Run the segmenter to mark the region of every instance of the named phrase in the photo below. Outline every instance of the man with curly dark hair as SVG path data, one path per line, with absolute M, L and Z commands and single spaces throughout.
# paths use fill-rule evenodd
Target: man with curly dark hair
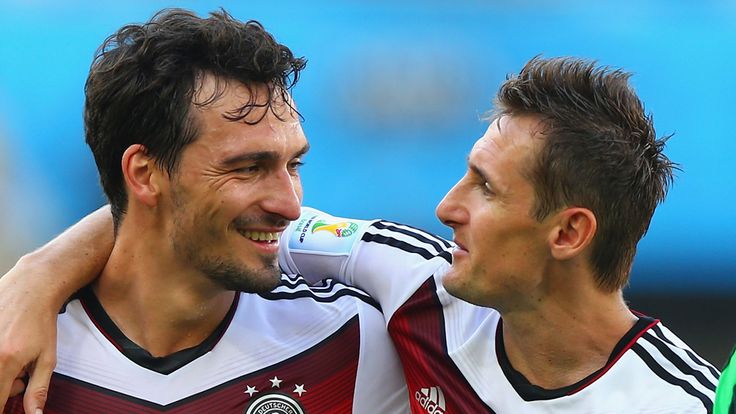
M 362 292 L 333 281 L 312 289 L 300 277 L 281 274 L 277 259 L 280 233 L 299 215 L 302 196 L 299 168 L 309 147 L 289 92 L 306 64 L 254 21 L 243 23 L 221 10 L 203 19 L 185 10 L 160 11 L 147 23 L 124 26 L 102 44 L 91 67 L 85 90 L 85 136 L 97 163 L 103 188 L 110 202 L 114 231 L 113 251 L 96 281 L 77 292 L 58 317 L 58 363 L 52 376 L 45 407 L 52 413 L 206 412 L 217 413 L 362 413 L 406 411 L 407 397 L 400 367 L 375 302 Z M 25 409 L 32 413 L 43 402 L 34 383 L 30 384 Z M 19 396 L 7 405 L 6 413 L 23 412 L 23 400 Z M 29 373 L 47 366 L 42 359 Z M 5 359 L 3 369 L 14 369 Z M 4 404 L 7 388 L 0 395 Z

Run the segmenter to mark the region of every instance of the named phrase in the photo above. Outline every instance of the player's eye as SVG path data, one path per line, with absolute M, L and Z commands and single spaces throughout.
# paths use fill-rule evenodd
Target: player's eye
M 258 165 L 251 165 L 247 166 L 235 169 L 234 172 L 244 174 L 254 174 L 258 173 L 261 169 L 262 168 Z
M 490 184 L 487 182 L 481 182 L 480 185 L 483 195 L 490 196 L 495 195 L 495 193 L 492 188 Z
M 290 172 L 294 173 L 298 173 L 301 168 L 305 163 L 299 160 L 296 160 L 289 163 L 288 167 Z

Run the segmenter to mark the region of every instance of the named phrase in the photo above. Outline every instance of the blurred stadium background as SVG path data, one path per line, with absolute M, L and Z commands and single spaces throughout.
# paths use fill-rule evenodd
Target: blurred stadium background
M 674 133 L 667 153 L 683 167 L 666 203 L 658 210 L 648 235 L 642 240 L 627 298 L 633 308 L 664 320 L 699 352 L 720 366 L 736 339 L 736 244 L 731 240 L 736 234 L 736 176 L 732 163 L 736 147 L 733 131 L 736 53 L 736 1 L 534 1 L 304 1 L 283 0 L 276 2 L 195 1 L 171 2 L 134 0 L 114 3 L 102 1 L 0 0 L 0 230 L 0 274 L 9 268 L 20 254 L 36 247 L 104 202 L 92 157 L 84 144 L 82 123 L 83 85 L 93 53 L 102 40 L 124 23 L 145 21 L 159 8 L 177 6 L 204 13 L 222 5 L 239 19 L 257 19 L 297 54 L 309 58 L 308 67 L 294 93 L 313 147 L 303 173 L 307 204 L 342 216 L 384 217 L 417 225 L 447 236 L 451 234 L 434 218 L 434 206 L 464 171 L 467 152 L 486 127 L 481 119 L 499 82 L 533 56 L 578 55 L 635 72 L 633 82 L 651 112 L 660 135 Z

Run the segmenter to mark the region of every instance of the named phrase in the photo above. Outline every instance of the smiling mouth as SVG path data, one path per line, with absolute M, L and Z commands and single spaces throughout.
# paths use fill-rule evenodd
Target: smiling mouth
M 244 237 L 253 241 L 260 242 L 273 243 L 277 243 L 282 232 L 271 232 L 249 231 L 244 231 L 238 230 L 239 233 Z
M 462 244 L 456 240 L 453 240 L 456 246 L 455 245 L 455 250 L 460 250 L 467 251 L 467 248 Z

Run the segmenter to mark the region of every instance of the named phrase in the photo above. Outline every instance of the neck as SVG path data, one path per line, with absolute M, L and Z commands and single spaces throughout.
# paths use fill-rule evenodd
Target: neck
M 226 315 L 234 299 L 235 292 L 224 290 L 198 272 L 177 259 L 165 237 L 158 237 L 155 230 L 148 226 L 129 223 L 128 227 L 121 225 L 110 259 L 93 287 L 96 295 L 108 314 L 122 332 L 131 340 L 155 356 L 165 356 L 180 350 L 198 345 L 213 332 Z
M 600 291 L 597 287 L 573 283 L 561 289 L 548 289 L 535 306 L 525 306 L 520 310 L 502 311 L 504 345 L 510 364 L 533 384 L 548 389 L 560 388 L 576 383 L 604 366 L 608 360 L 615 346 L 638 319 L 628 310 L 620 291 L 609 293 Z M 567 278 L 574 281 L 581 279 Z

